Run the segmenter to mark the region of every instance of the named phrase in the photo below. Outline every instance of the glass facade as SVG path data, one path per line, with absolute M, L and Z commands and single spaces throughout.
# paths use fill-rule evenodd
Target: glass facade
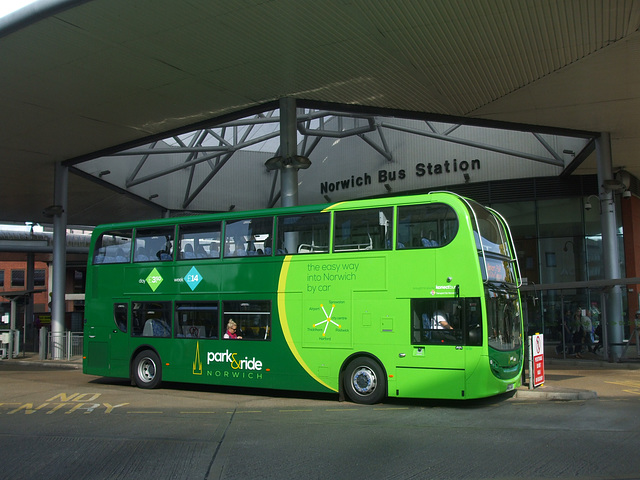
M 577 313 L 590 315 L 593 332 L 598 327 L 602 313 L 604 297 L 602 288 L 563 288 L 561 284 L 605 279 L 599 205 L 594 195 L 587 197 L 556 198 L 548 200 L 538 200 L 492 204 L 507 220 L 511 228 L 525 285 L 557 285 L 559 289 L 522 292 L 522 298 L 526 334 L 544 333 L 546 342 L 563 342 L 563 323 L 566 327 L 564 335 L 566 341 Z M 621 275 L 625 277 L 624 254 L 620 206 L 616 203 L 616 213 Z M 628 318 L 626 292 L 622 289 L 624 318 Z M 584 209 L 587 202 L 591 202 L 592 208 Z

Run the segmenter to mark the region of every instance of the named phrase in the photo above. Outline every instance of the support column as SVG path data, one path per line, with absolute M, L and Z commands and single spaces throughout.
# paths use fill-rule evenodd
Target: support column
M 291 98 L 284 98 L 280 100 L 280 150 L 281 156 L 284 160 L 281 167 L 281 203 L 283 207 L 298 205 L 298 166 L 295 161 L 287 161 L 287 159 L 295 159 L 297 155 L 297 116 L 295 99 Z
M 597 169 L 600 202 L 604 268 L 604 279 L 617 279 L 621 278 L 619 262 L 619 253 L 617 236 L 614 193 L 611 189 L 605 188 L 606 182 L 614 180 L 612 168 L 610 137 L 608 133 L 602 133 L 596 141 Z M 606 314 L 606 321 L 607 335 L 610 359 L 615 362 L 619 360 L 622 352 L 622 347 L 624 327 L 624 321 L 622 311 L 622 297 L 621 286 L 613 286 L 608 295 Z
M 27 253 L 26 280 L 26 289 L 29 293 L 25 296 L 24 319 L 22 338 L 23 347 L 23 351 L 26 350 L 26 346 L 28 338 L 27 336 L 28 332 L 33 334 L 33 330 L 34 300 L 35 281 L 34 277 L 35 267 L 35 255 L 32 253 Z
M 267 170 L 281 170 L 281 206 L 286 207 L 298 205 L 298 170 L 308 168 L 311 164 L 308 158 L 298 155 L 297 148 L 297 122 L 296 101 L 292 98 L 281 98 L 280 103 L 280 156 L 269 159 L 265 164 Z M 293 252 L 298 247 L 297 233 L 291 233 L 285 236 L 285 245 L 277 245 L 278 249 L 285 248 L 287 252 Z
M 14 337 L 16 329 L 16 320 L 18 312 L 18 301 L 19 297 L 11 297 L 10 312 L 10 325 L 8 351 L 8 359 L 14 358 L 14 354 L 15 342 L 14 344 L 15 337 Z
M 51 334 L 52 340 L 52 359 L 58 360 L 63 358 L 65 323 L 66 259 L 67 200 L 68 194 L 68 168 L 57 162 L 55 167 L 54 184 L 54 205 L 50 207 L 53 214 L 54 229 L 53 236 L 53 269 Z

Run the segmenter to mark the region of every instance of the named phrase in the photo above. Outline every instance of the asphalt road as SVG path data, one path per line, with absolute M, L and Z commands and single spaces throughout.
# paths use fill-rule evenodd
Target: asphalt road
M 605 397 L 584 401 L 517 400 L 507 396 L 480 401 L 460 402 L 391 400 L 379 405 L 365 406 L 338 402 L 335 396 L 166 384 L 161 389 L 148 391 L 132 387 L 125 381 L 83 375 L 80 371 L 0 362 L 0 477 L 8 479 L 194 479 L 327 478 L 408 479 L 563 478 L 623 479 L 640 478 L 640 396 L 622 384 Z

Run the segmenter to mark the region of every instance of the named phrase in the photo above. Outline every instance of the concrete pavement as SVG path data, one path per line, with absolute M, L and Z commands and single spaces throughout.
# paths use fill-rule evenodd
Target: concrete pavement
M 640 397 L 640 358 L 635 357 L 635 351 L 631 352 L 634 356 L 627 356 L 622 363 L 612 363 L 598 355 L 587 353 L 582 354 L 582 358 L 577 358 L 573 356 L 564 357 L 556 354 L 553 348 L 548 348 L 545 357 L 545 383 L 531 391 L 526 383 L 516 391 L 513 400 L 528 400 L 533 401 L 546 400 L 555 401 L 588 400 L 598 398 Z M 82 362 L 81 357 L 76 357 L 70 360 L 40 360 L 37 353 L 26 353 L 15 359 L 4 359 L 0 362 L 13 362 L 30 365 L 36 365 L 44 367 L 78 369 L 82 369 Z
M 600 355 L 587 352 L 581 354 L 581 356 L 556 354 L 555 345 L 548 345 L 545 349 L 545 381 L 543 385 L 532 390 L 526 384 L 519 388 L 514 398 L 518 400 L 585 400 L 599 398 L 640 397 L 640 357 L 635 356 L 635 348 L 629 349 L 624 359 L 618 363 L 610 362 Z

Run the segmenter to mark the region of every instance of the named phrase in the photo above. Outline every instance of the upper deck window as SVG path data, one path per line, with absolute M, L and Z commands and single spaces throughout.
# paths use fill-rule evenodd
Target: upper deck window
M 480 205 L 470 200 L 469 203 L 478 222 L 472 222 L 476 244 L 476 249 L 505 256 L 510 256 L 510 251 L 506 237 L 504 233 L 504 229 L 494 214 Z
M 115 231 L 109 231 L 102 233 L 96 242 L 94 251 L 93 264 L 122 263 L 126 263 L 130 262 L 131 258 L 132 234 L 132 230 L 119 230 Z
M 221 222 L 212 222 L 212 223 L 192 225 L 183 225 L 179 227 L 179 260 L 188 260 L 210 258 L 220 258 L 221 232 Z
M 458 232 L 459 223 L 455 212 L 449 205 L 439 203 L 403 206 L 398 208 L 397 249 L 421 248 L 430 248 L 443 246 L 451 242 Z
M 250 218 L 238 220 L 230 220 L 225 223 L 225 244 L 224 257 L 237 257 L 267 255 L 272 255 L 272 249 L 273 217 L 262 217 L 258 218 Z
M 491 211 L 472 201 L 468 201 L 475 218 L 472 222 L 476 247 L 478 253 L 483 280 L 503 282 L 516 284 L 518 275 L 516 267 L 513 261 L 515 257 L 511 249 L 505 228 L 497 216 Z
M 317 253 L 325 253 L 329 251 L 329 243 L 330 213 L 314 213 L 308 214 L 282 216 L 277 219 L 277 254 L 294 254 Z
M 334 239 L 333 252 L 384 250 L 391 249 L 391 242 L 393 211 L 391 207 L 336 212 L 334 218 Z
M 164 227 L 136 229 L 135 249 L 134 262 L 159 261 L 171 261 L 173 257 L 174 226 Z

